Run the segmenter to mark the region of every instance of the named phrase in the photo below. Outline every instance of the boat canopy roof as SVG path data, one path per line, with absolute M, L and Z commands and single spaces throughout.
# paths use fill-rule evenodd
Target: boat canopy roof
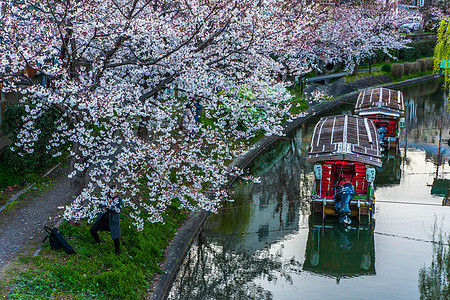
M 360 92 L 355 106 L 355 114 L 362 116 L 379 115 L 383 115 L 393 117 L 400 117 L 404 115 L 405 109 L 404 101 L 402 92 L 379 87 L 381 88 L 378 88 L 366 90 Z
M 371 119 L 345 115 L 339 115 L 337 116 L 330 116 L 321 118 L 315 126 L 307 158 L 307 160 L 313 162 L 335 160 L 354 161 L 376 166 L 381 166 L 381 151 L 379 145 L 378 135 L 376 127 Z

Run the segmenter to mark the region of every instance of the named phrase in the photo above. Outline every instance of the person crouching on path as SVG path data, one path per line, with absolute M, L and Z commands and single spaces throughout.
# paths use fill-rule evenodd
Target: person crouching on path
M 120 214 L 122 206 L 122 200 L 117 194 L 117 189 L 114 184 L 110 189 L 109 193 L 107 194 L 105 203 L 99 205 L 100 209 L 102 210 L 102 214 L 98 217 L 90 229 L 90 232 L 94 239 L 96 243 L 101 243 L 97 231 L 110 231 L 111 237 L 114 243 L 115 251 L 116 255 L 120 255 L 120 243 L 119 239 L 121 235 L 120 222 Z

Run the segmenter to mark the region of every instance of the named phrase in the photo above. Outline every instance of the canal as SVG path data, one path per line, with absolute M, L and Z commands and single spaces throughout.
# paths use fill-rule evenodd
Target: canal
M 407 109 L 406 128 L 400 153 L 383 156 L 383 167 L 378 169 L 376 180 L 376 205 L 374 221 L 364 224 L 353 222 L 350 229 L 345 229 L 334 221 L 323 222 L 311 216 L 308 202 L 313 180 L 312 165 L 304 160 L 316 119 L 270 147 L 249 165 L 248 172 L 260 178 L 260 183 L 236 183 L 232 191 L 234 200 L 210 218 L 186 259 L 172 288 L 169 299 L 409 299 L 442 297 L 449 284 L 449 256 L 442 255 L 448 252 L 448 234 L 450 230 L 450 206 L 441 206 L 444 196 L 438 185 L 450 179 L 450 149 L 447 142 L 450 137 L 450 120 L 446 98 L 438 81 L 402 88 Z M 349 103 L 328 114 L 351 114 L 354 103 Z M 443 144 L 439 152 L 439 135 Z

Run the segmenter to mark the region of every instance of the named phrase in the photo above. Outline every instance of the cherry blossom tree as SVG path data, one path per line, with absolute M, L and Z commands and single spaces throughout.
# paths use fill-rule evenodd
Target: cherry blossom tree
M 404 48 L 408 41 L 402 38 L 395 26 L 402 23 L 407 18 L 406 14 L 397 11 L 395 6 L 389 5 L 380 5 L 373 2 L 363 2 L 359 5 L 347 5 L 349 4 L 338 5 L 330 8 L 330 18 L 317 32 L 316 48 L 315 52 L 323 61 L 334 63 L 343 62 L 347 70 L 356 70 L 357 65 L 363 60 L 374 56 L 376 50 L 381 50 L 389 55 L 389 50 Z
M 20 92 L 27 115 L 13 150 L 30 153 L 41 132 L 34 127 L 34 120 L 51 108 L 59 109 L 62 116 L 47 148 L 54 156 L 63 155 L 59 150 L 64 145 L 71 162 L 73 186 L 80 194 L 64 212 L 67 219 L 93 218 L 110 185 L 117 184 L 138 230 L 148 221 L 162 221 L 162 215 L 170 205 L 191 210 L 204 209 L 214 211 L 228 196 L 224 186 L 230 174 L 240 175 L 243 171 L 227 167 L 231 160 L 248 150 L 248 140 L 258 135 L 282 134 L 281 123 L 293 117 L 289 113 L 291 96 L 285 88 L 285 83 L 277 80 L 276 74 L 290 72 L 306 73 L 312 60 L 319 56 L 328 59 L 342 59 L 344 42 L 337 43 L 335 31 L 330 32 L 329 44 L 318 38 L 334 26 L 328 20 L 331 13 L 344 17 L 349 15 L 301 1 L 247 0 L 100 0 L 24 0 L 20 1 L 5 1 L 1 11 L 0 34 L 0 77 L 5 92 Z M 182 129 L 182 111 L 191 96 L 201 99 L 204 110 L 204 120 L 195 126 L 193 133 Z M 32 68 L 47 78 L 50 83 L 45 86 L 37 84 L 22 71 L 26 68 Z M 367 44 L 351 43 L 348 37 L 346 50 L 355 58 L 371 47 Z M 358 27 L 375 25 L 361 17 L 350 22 Z M 335 23 L 345 27 L 345 21 L 335 19 Z M 349 14 L 350 8 L 341 9 Z

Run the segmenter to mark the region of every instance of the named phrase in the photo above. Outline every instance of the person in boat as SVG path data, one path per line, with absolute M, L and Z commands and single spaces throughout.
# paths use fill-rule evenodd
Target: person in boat
M 384 139 L 386 135 L 388 132 L 387 128 L 383 125 L 378 128 L 378 132 L 380 141 L 380 144 L 383 145 L 384 143 Z
M 195 108 L 195 124 L 199 124 L 197 123 L 201 122 L 202 110 L 203 106 L 200 103 L 200 99 L 196 98 L 193 98 L 192 101 Z
M 339 217 L 339 222 L 347 225 L 351 223 L 350 217 L 351 215 L 350 205 L 350 201 L 352 200 L 355 195 L 355 191 L 353 186 L 348 178 L 341 178 L 338 183 L 334 188 L 334 192 L 335 210 Z
M 353 243 L 349 230 L 349 228 L 340 224 L 336 224 L 333 228 L 333 230 L 332 235 L 337 245 L 341 248 L 345 250 L 349 250 L 353 247 Z

